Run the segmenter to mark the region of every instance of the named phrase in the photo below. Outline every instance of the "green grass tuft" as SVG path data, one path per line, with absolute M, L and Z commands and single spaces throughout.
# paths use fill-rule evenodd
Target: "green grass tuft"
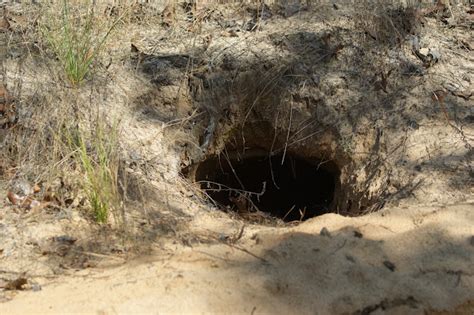
M 74 87 L 83 82 L 90 73 L 92 65 L 97 58 L 103 47 L 107 39 L 121 18 L 117 18 L 112 24 L 104 28 L 95 14 L 93 4 L 88 4 L 84 10 L 79 6 L 71 8 L 69 0 L 62 0 L 61 15 L 60 20 L 56 20 L 53 14 L 46 17 L 45 27 L 43 27 L 43 33 L 62 65 L 67 78 Z M 102 29 L 106 29 L 106 32 L 101 34 Z
M 110 127 L 103 123 L 97 122 L 94 130 L 89 139 L 81 132 L 77 130 L 73 132 L 67 132 L 67 141 L 73 153 L 72 156 L 79 164 L 84 176 L 83 181 L 83 187 L 94 217 L 98 223 L 106 223 L 111 212 L 114 213 L 120 208 L 120 198 L 118 188 L 119 149 L 118 140 L 118 125 Z

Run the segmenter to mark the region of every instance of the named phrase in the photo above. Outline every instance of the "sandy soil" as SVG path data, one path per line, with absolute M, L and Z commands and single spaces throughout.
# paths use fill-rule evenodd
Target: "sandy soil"
M 61 277 L 43 284 L 41 291 L 20 293 L 11 301 L 0 305 L 3 314 L 49 313 L 86 313 L 107 314 L 130 313 L 229 313 L 256 314 L 261 313 L 284 314 L 342 314 L 351 313 L 422 314 L 446 311 L 461 314 L 470 314 L 474 297 L 474 228 L 473 203 L 458 205 L 403 209 L 395 208 L 359 218 L 345 218 L 332 213 L 312 219 L 294 228 L 262 229 L 254 233 L 244 232 L 242 239 L 234 244 L 224 242 L 190 247 L 168 246 L 168 250 L 141 258 L 113 268 L 85 270 L 68 277 Z
M 108 55 L 98 62 L 96 76 L 79 89 L 65 88 L 54 58 L 38 49 L 37 43 L 28 37 L 34 26 L 35 5 L 7 4 L 10 28 L 0 35 L 9 44 L 0 48 L 3 70 L 2 79 L 15 104 L 17 119 L 0 128 L 0 149 L 8 148 L 11 130 L 46 129 L 43 111 L 56 115 L 56 109 L 75 104 L 79 116 L 88 121 L 92 108 L 105 113 L 105 120 L 120 118 L 123 171 L 129 184 L 124 192 L 127 211 L 124 215 L 125 228 L 113 223 L 98 225 L 86 214 L 72 188 L 75 174 L 53 179 L 57 192 L 67 204 L 28 209 L 12 204 L 6 196 L 7 189 L 31 190 L 34 182 L 20 171 L 0 182 L 0 314 L 55 313 L 121 314 L 126 313 L 365 314 L 474 314 L 474 191 L 473 180 L 474 108 L 472 104 L 474 61 L 472 54 L 472 18 L 467 5 L 453 5 L 439 14 L 427 14 L 422 25 L 411 26 L 409 13 L 376 11 L 387 19 L 375 17 L 360 8 L 340 5 L 266 7 L 258 20 L 254 6 L 218 6 L 197 8 L 201 14 L 192 21 L 183 7 L 178 7 L 169 21 L 162 18 L 163 2 L 153 10 L 143 5 L 134 6 L 125 24 L 113 34 L 107 46 Z M 253 146 L 269 153 L 278 152 L 315 161 L 332 161 L 337 168 L 340 180 L 330 212 L 298 224 L 250 220 L 210 203 L 199 185 L 193 182 L 195 168 L 208 157 L 242 152 Z M 26 279 L 26 284 L 10 290 L 14 279 Z M 119 6 L 104 12 L 121 12 Z M 25 163 L 17 169 L 31 171 Z M 394 31 L 387 17 L 398 26 Z

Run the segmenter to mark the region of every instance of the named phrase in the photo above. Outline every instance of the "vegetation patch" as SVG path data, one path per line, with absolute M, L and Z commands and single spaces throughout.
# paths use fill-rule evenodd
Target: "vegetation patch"
M 61 13 L 58 18 L 57 12 L 53 5 L 49 11 L 45 13 L 43 24 L 43 33 L 55 54 L 61 63 L 65 74 L 69 82 L 74 86 L 79 84 L 91 73 L 91 68 L 102 50 L 107 39 L 122 17 L 116 17 L 111 23 L 96 16 L 95 10 L 95 6 L 87 2 L 76 4 L 71 8 L 70 0 L 63 0 L 61 6 Z
M 99 223 L 107 223 L 110 214 L 114 214 L 115 219 L 118 219 L 117 213 L 121 205 L 118 187 L 119 157 L 118 126 L 115 125 L 111 127 L 97 121 L 90 135 L 87 135 L 78 129 L 65 131 L 67 144 L 72 151 L 71 156 L 80 169 L 83 176 L 82 181 L 82 186 L 86 194 L 88 203 L 94 218 Z

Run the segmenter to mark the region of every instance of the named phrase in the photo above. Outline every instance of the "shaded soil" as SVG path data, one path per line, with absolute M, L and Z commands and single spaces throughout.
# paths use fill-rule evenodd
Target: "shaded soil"
M 307 161 L 298 157 L 278 155 L 269 157 L 264 156 L 246 157 L 245 153 L 240 160 L 228 160 L 224 158 L 211 158 L 201 163 L 197 169 L 195 179 L 207 193 L 220 207 L 242 213 L 249 212 L 253 210 L 266 212 L 285 221 L 303 221 L 315 216 L 330 212 L 335 198 L 336 185 L 340 187 L 337 168 L 324 165 L 324 161 Z

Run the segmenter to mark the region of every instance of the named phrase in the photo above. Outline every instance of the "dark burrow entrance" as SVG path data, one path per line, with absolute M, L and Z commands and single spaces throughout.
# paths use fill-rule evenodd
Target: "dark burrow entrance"
M 266 152 L 258 151 L 247 151 L 244 156 L 239 156 L 236 151 L 227 155 L 222 154 L 218 157 L 211 157 L 198 165 L 195 175 L 195 179 L 201 187 L 220 207 L 237 212 L 243 216 L 263 212 L 270 216 L 279 218 L 287 222 L 294 221 L 301 221 L 332 211 L 334 207 L 340 184 L 340 172 L 336 164 L 329 161 L 309 160 L 293 155 L 276 155 L 270 158 Z

